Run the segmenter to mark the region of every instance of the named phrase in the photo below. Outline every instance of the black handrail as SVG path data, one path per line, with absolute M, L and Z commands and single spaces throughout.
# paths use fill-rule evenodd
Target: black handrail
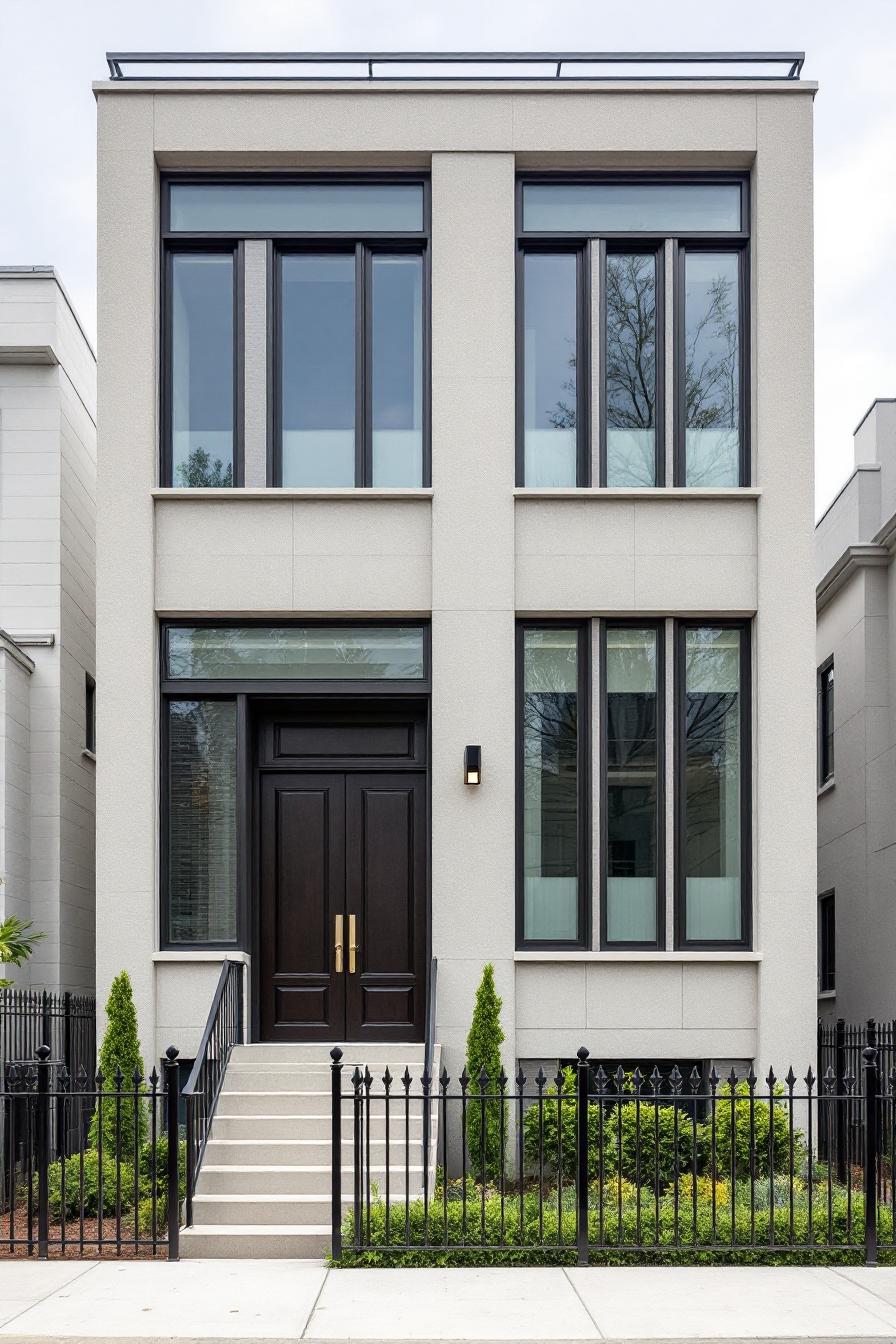
M 543 65 L 552 67 L 548 73 L 523 72 L 473 77 L 510 81 L 550 79 L 556 81 L 658 79 L 695 80 L 718 79 L 720 75 L 620 74 L 613 72 L 563 75 L 563 66 L 590 66 L 721 65 L 777 65 L 786 67 L 786 74 L 724 74 L 724 79 L 799 79 L 805 59 L 805 52 L 792 51 L 554 52 L 267 52 L 110 52 L 105 55 L 112 80 L 223 78 L 221 76 L 171 75 L 167 76 L 124 74 L 122 65 L 227 65 L 362 66 L 363 73 L 322 76 L 318 73 L 291 73 L 285 76 L 223 76 L 238 79 L 266 78 L 363 80 L 398 79 L 405 81 L 470 78 L 462 73 L 432 75 L 375 73 L 375 66 L 522 66 Z
M 227 1064 L 233 1047 L 242 1041 L 242 1006 L 243 962 L 225 958 L 212 1002 L 207 1021 L 190 1075 L 182 1092 L 186 1106 L 186 1226 L 192 1225 L 192 1209 L 196 1180 L 208 1139 Z
M 424 1181 L 428 1181 L 429 1169 L 429 1153 L 431 1114 L 432 1064 L 435 1039 L 438 962 L 434 956 L 431 960 L 427 988 L 423 1078 L 430 1081 L 424 1089 L 422 1137 Z

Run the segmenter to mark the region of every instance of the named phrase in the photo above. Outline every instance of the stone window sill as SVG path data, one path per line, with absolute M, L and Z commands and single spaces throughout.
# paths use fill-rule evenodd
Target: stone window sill
M 252 487 L 212 488 L 157 487 L 151 490 L 152 498 L 175 502 L 195 500 L 215 500 L 222 503 L 249 500 L 306 499 L 313 500 L 424 500 L 433 498 L 433 488 L 378 488 L 374 487 L 332 488 Z
M 549 949 L 533 951 L 515 951 L 513 960 L 518 963 L 529 962 L 555 963 L 580 962 L 653 962 L 673 963 L 692 962 L 716 963 L 724 962 L 757 963 L 763 959 L 763 953 L 740 949 L 711 951 L 677 950 L 649 950 L 593 951 L 589 950 L 553 951 Z

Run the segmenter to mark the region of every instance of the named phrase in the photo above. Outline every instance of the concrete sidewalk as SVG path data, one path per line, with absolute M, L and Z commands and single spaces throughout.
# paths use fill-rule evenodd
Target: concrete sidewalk
M 896 1269 L 757 1268 L 421 1269 L 331 1271 L 311 1261 L 195 1260 L 179 1262 L 0 1262 L 0 1341 L 179 1341 L 416 1341 L 649 1341 L 676 1340 L 773 1341 L 896 1340 Z

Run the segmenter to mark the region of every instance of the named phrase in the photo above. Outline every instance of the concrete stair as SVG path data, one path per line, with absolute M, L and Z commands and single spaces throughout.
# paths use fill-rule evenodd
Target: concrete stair
M 329 1252 L 331 1241 L 331 1044 L 274 1045 L 263 1044 L 235 1047 L 228 1066 L 193 1198 L 193 1226 L 181 1230 L 180 1247 L 183 1258 L 320 1258 Z M 351 1093 L 350 1077 L 355 1065 L 369 1068 L 375 1080 L 369 1139 L 371 1180 L 384 1198 L 388 1164 L 390 1200 L 405 1201 L 405 1180 L 411 1200 L 423 1194 L 422 1102 L 413 1099 L 409 1110 L 410 1169 L 405 1177 L 405 1115 L 399 1078 L 407 1065 L 414 1079 L 412 1091 L 419 1093 L 424 1054 L 423 1044 L 349 1044 L 344 1049 L 343 1094 Z M 344 1206 L 350 1206 L 353 1184 L 352 1102 L 344 1100 L 341 1155 Z M 394 1078 L 388 1132 L 382 1099 L 382 1076 L 387 1064 Z M 435 1171 L 437 1109 L 434 1105 L 430 1137 L 430 1173 Z M 437 1047 L 432 1068 L 436 1076 L 440 1061 Z

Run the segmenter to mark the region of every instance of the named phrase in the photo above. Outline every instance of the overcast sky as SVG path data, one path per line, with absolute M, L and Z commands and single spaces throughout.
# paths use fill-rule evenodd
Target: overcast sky
M 896 395 L 896 0 L 648 0 L 623 5 L 596 0 L 274 0 L 0 0 L 0 263 L 55 264 L 91 336 L 95 331 L 95 109 L 90 80 L 106 76 L 105 50 L 347 49 L 452 50 L 806 49 L 805 76 L 821 83 L 816 102 L 816 506 L 824 508 L 852 466 L 852 431 L 874 397 Z

